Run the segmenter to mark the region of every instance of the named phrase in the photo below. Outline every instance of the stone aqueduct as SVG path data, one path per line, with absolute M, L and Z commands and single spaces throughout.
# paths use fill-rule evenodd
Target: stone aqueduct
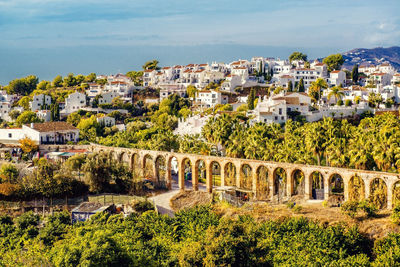
M 273 200 L 279 195 L 277 177 L 278 169 L 282 174 L 282 169 L 286 175 L 286 182 L 283 186 L 283 190 L 286 197 L 292 197 L 295 193 L 294 173 L 300 171 L 304 174 L 304 190 L 303 194 L 306 199 L 312 199 L 312 174 L 318 172 L 321 176 L 323 185 L 323 198 L 328 199 L 331 193 L 331 186 L 332 177 L 336 177 L 340 176 L 343 182 L 343 190 L 344 200 L 350 199 L 349 190 L 350 183 L 353 183 L 353 177 L 357 176 L 362 179 L 363 187 L 363 197 L 367 199 L 372 191 L 373 183 L 379 179 L 384 182 L 386 194 L 386 208 L 392 208 L 394 187 L 400 188 L 400 175 L 392 173 L 320 166 L 273 162 L 235 158 L 209 156 L 193 154 L 187 154 L 172 152 L 142 150 L 126 148 L 99 146 L 101 145 L 90 145 L 89 150 L 93 152 L 99 152 L 103 151 L 112 153 L 115 158 L 128 164 L 131 169 L 138 169 L 142 174 L 146 167 L 146 161 L 149 161 L 151 167 L 150 171 L 156 178 L 158 170 L 156 166 L 159 159 L 162 157 L 164 166 L 160 166 L 165 170 L 166 178 L 166 183 L 169 188 L 172 182 L 171 171 L 171 162 L 174 157 L 178 164 L 178 181 L 180 189 L 185 189 L 185 171 L 186 163 L 190 162 L 193 190 L 198 190 L 199 178 L 199 163 L 202 161 L 205 168 L 206 190 L 211 193 L 214 187 L 212 178 L 213 166 L 217 164 L 220 166 L 220 186 L 224 186 L 231 185 L 251 191 L 254 198 L 260 199 Z M 247 188 L 243 183 L 243 178 L 240 174 L 245 165 L 249 173 L 250 181 L 247 182 Z M 234 178 L 228 185 L 227 166 L 234 166 Z M 266 171 L 264 186 L 267 185 L 264 191 L 260 190 L 261 183 L 260 178 L 260 170 Z

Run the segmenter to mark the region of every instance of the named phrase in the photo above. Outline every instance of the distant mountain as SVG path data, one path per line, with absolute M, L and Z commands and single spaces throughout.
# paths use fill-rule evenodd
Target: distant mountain
M 398 70 L 400 70 L 400 46 L 395 46 L 393 47 L 385 48 L 379 47 L 371 49 L 358 48 L 347 52 L 343 53 L 342 54 L 345 60 L 344 67 L 348 69 L 352 68 L 354 64 L 365 65 L 371 64 L 376 65 L 386 62 L 390 63 L 394 67 Z

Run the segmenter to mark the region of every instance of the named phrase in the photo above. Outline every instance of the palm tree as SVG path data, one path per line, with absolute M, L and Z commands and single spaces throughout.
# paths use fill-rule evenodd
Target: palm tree
M 335 86 L 331 88 L 330 89 L 328 96 L 328 100 L 330 100 L 332 96 L 335 97 L 335 103 L 339 100 L 337 99 L 342 99 L 342 98 L 344 95 L 343 91 L 342 93 L 342 88 L 339 86 Z
M 321 90 L 324 89 L 328 88 L 328 84 L 326 82 L 323 78 L 318 78 L 316 81 L 312 82 L 309 88 L 309 94 L 315 103 L 316 102 L 321 98 Z

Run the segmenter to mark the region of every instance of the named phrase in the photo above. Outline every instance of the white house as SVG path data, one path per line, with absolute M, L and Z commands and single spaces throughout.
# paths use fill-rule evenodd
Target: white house
M 343 71 L 339 70 L 335 70 L 330 73 L 329 84 L 332 86 L 338 86 L 340 85 L 345 86 L 346 84 L 346 73 Z
M 46 109 L 46 105 L 48 108 L 51 104 L 51 96 L 42 94 L 38 94 L 40 95 L 34 95 L 32 101 L 29 102 L 29 104 L 31 111 L 35 111 L 43 109 Z
M 73 142 L 75 143 L 79 141 L 79 130 L 66 122 L 46 122 L 44 123 L 32 123 L 29 125 L 23 125 L 22 128 L 14 129 L 0 129 L 0 142 L 5 143 L 18 143 L 19 140 L 27 137 L 34 141 L 38 144 L 64 144 L 68 142 Z
M 189 117 L 186 119 L 181 118 L 178 122 L 178 127 L 174 130 L 174 134 L 182 135 L 189 134 L 201 134 L 202 127 L 206 124 L 210 116 L 207 116 L 196 115 Z
M 129 83 L 121 81 L 113 81 L 105 85 L 104 91 L 109 92 L 114 92 L 118 94 L 122 100 L 126 102 L 130 102 L 132 99 L 133 86 Z
M 99 95 L 98 104 L 111 104 L 113 99 L 119 95 L 118 93 L 114 92 L 110 91 L 112 92 L 106 92 L 102 93 Z
M 216 91 L 212 90 L 201 90 L 196 93 L 196 98 L 195 100 L 197 105 L 201 107 L 207 107 L 205 108 L 213 107 L 218 104 L 227 104 L 228 102 L 228 96 Z
M 115 125 L 115 118 L 107 116 L 103 116 L 101 117 L 97 117 L 96 120 L 98 123 L 107 127 L 110 127 Z
M 249 114 L 254 116 L 253 122 L 276 123 L 284 123 L 287 119 L 291 112 L 297 112 L 301 115 L 306 115 L 309 111 L 309 107 L 311 104 L 311 98 L 305 93 L 294 92 L 290 92 L 285 94 L 280 94 L 268 98 L 265 96 L 263 100 L 259 100 L 254 110 L 249 112 Z
M 86 95 L 82 93 L 76 92 L 69 95 L 68 96 L 65 101 L 65 107 L 60 113 L 67 115 L 77 111 L 81 109 L 86 106 Z
M 242 82 L 240 77 L 236 75 L 228 74 L 230 75 L 227 75 L 225 80 L 221 85 L 221 91 L 223 91 L 233 93 L 235 88 L 242 85 Z
M 378 87 L 383 87 L 389 85 L 390 85 L 392 79 L 392 75 L 391 75 L 387 73 L 379 72 L 381 73 L 373 73 L 369 75 L 369 80 L 374 82 Z
M 51 119 L 51 111 L 49 110 L 37 110 L 39 111 L 35 111 L 38 118 L 43 120 L 45 122 L 49 122 Z

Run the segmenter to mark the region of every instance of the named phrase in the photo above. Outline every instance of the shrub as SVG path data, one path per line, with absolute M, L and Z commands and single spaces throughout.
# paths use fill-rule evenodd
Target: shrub
M 133 207 L 137 212 L 141 213 L 145 212 L 149 210 L 154 210 L 154 206 L 151 202 L 147 200 L 142 200 L 144 201 L 139 201 L 134 203 Z
M 294 208 L 296 204 L 294 202 L 290 201 L 285 205 L 290 209 L 293 209 Z
M 297 206 L 294 206 L 293 211 L 296 213 L 301 213 L 301 212 L 303 208 L 303 207 L 299 205 L 295 205 Z
M 329 204 L 327 200 L 325 200 L 322 202 L 322 206 L 325 208 L 329 207 Z
M 373 203 L 367 200 L 362 200 L 364 201 L 359 202 L 359 209 L 365 212 L 368 218 L 376 216 L 376 213 L 378 210 L 377 206 Z
M 395 207 L 394 206 L 390 219 L 391 217 L 391 221 L 396 224 L 400 224 L 400 205 L 398 204 L 396 204 Z
M 347 201 L 343 203 L 341 207 L 341 212 L 346 215 L 347 215 L 352 218 L 354 218 L 356 215 L 359 207 L 359 203 L 356 201 Z

